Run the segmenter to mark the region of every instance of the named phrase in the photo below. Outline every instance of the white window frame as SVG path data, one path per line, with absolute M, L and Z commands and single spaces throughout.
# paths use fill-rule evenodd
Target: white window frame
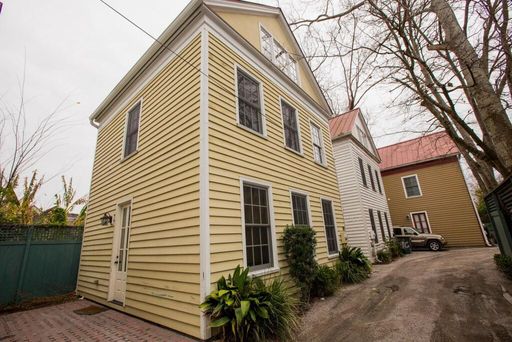
M 260 276 L 272 273 L 279 272 L 280 268 L 278 259 L 275 220 L 272 191 L 272 183 L 257 179 L 245 177 L 240 177 L 240 203 L 241 221 L 243 256 L 243 262 L 244 268 L 247 268 L 246 242 L 245 229 L 245 219 L 244 196 L 244 184 L 251 184 L 253 185 L 267 188 L 269 211 L 269 219 L 271 232 L 272 246 L 272 256 L 273 266 L 266 269 L 260 269 L 255 271 L 249 272 L 249 275 L 254 276 Z
M 323 132 L 321 126 L 312 121 L 310 121 L 311 146 L 312 148 L 313 159 L 316 164 L 326 167 L 327 163 L 325 149 L 323 138 Z M 315 147 L 313 131 L 313 127 L 314 127 L 318 128 L 319 132 L 320 146 L 321 148 L 322 162 L 318 162 L 315 158 L 315 153 L 314 151 Z
M 128 205 L 131 207 L 130 212 L 130 227 L 129 234 L 127 240 L 127 248 L 129 253 L 130 247 L 130 236 L 132 231 L 133 225 L 133 196 L 128 196 L 119 199 L 115 204 L 115 213 L 112 222 L 114 226 L 114 231 L 115 233 L 117 229 L 116 225 L 117 223 L 116 221 L 118 217 L 122 222 L 122 208 Z M 109 285 L 107 296 L 107 301 L 112 302 L 114 295 L 116 264 L 114 264 L 115 260 L 116 252 L 115 254 L 116 248 L 119 244 L 120 234 L 114 233 L 112 239 L 111 258 L 110 264 Z M 127 256 L 126 267 L 128 273 L 129 254 Z M 126 304 L 126 299 L 123 303 L 123 308 Z
M 248 70 L 237 63 L 234 63 L 234 84 L 236 97 L 235 100 L 235 113 L 237 126 L 249 132 L 257 135 L 263 138 L 267 139 L 266 118 L 265 110 L 264 97 L 263 82 L 258 78 L 253 75 L 255 74 L 248 71 Z M 259 91 L 262 122 L 262 133 L 256 131 L 240 123 L 239 110 L 238 85 L 238 70 L 239 70 L 245 73 L 255 80 L 259 85 Z
M 300 124 L 300 114 L 298 109 L 294 106 L 287 100 L 281 96 L 279 96 L 279 103 L 281 118 L 282 129 L 283 135 L 283 144 L 285 148 L 286 149 L 301 156 L 304 156 L 303 146 L 302 142 Z M 298 141 L 299 145 L 299 151 L 297 151 L 291 148 L 286 145 L 286 139 L 283 114 L 282 106 L 282 102 L 284 102 L 295 110 L 296 117 L 297 123 Z
M 139 149 L 139 143 L 141 130 L 141 126 L 140 126 L 143 109 L 143 97 L 141 97 L 131 106 L 129 108 L 125 113 L 125 118 L 123 138 L 121 153 L 121 161 L 123 161 L 129 158 L 137 153 Z M 140 102 L 140 107 L 138 125 L 138 130 L 136 143 L 136 147 L 134 151 L 128 155 L 125 156 L 126 144 L 127 133 L 128 125 L 129 114 L 132 109 L 136 107 Z
M 333 258 L 338 257 L 341 245 L 340 244 L 339 234 L 338 227 L 336 220 L 336 217 L 334 203 L 335 203 L 333 199 L 328 197 L 320 197 L 320 205 L 322 220 L 323 225 L 324 229 L 325 239 L 326 243 L 326 247 L 328 258 Z M 329 250 L 327 242 L 327 234 L 324 216 L 323 213 L 323 207 L 322 200 L 325 200 L 331 202 L 331 206 L 334 224 L 336 236 L 338 250 L 336 253 L 330 254 L 329 255 Z
M 414 229 L 416 229 L 415 223 L 412 215 L 415 214 L 419 214 L 424 213 L 427 221 L 429 233 L 432 234 L 431 224 L 430 223 L 427 211 L 416 211 L 414 212 L 410 212 L 409 214 L 410 220 L 412 224 L 411 224 Z
M 419 180 L 417 174 L 409 174 L 411 175 L 402 176 L 401 179 L 402 184 L 404 192 L 405 197 L 408 198 L 413 198 L 422 197 L 422 191 Z M 415 177 L 418 187 L 420 195 L 419 193 L 419 195 L 409 196 L 408 196 L 406 187 L 404 179 L 406 178 L 410 178 L 411 177 Z
M 260 51 L 268 60 L 268 58 L 263 52 L 263 47 L 262 30 L 266 31 L 271 37 L 272 41 L 272 56 L 269 60 L 280 70 L 293 81 L 297 84 L 301 86 L 300 81 L 299 66 L 297 58 L 292 57 L 290 52 L 284 48 L 284 45 L 278 40 L 275 37 L 268 29 L 259 22 L 259 30 L 258 35 L 259 33 L 260 47 Z M 279 44 L 283 49 L 286 53 L 292 62 L 295 67 L 296 78 L 294 79 L 283 69 L 278 65 L 275 59 L 275 43 Z
M 312 229 L 313 227 L 312 216 L 311 211 L 310 198 L 309 193 L 299 189 L 290 188 L 289 191 L 290 206 L 292 218 L 293 225 L 297 225 L 294 219 L 293 207 L 292 194 L 296 194 L 306 196 L 306 200 L 308 208 L 308 217 L 309 225 Z

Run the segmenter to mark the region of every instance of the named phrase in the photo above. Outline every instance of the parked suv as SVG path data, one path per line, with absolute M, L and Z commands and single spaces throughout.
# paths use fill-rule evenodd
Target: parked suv
M 406 236 L 411 238 L 411 243 L 412 247 L 426 247 L 433 251 L 438 251 L 446 246 L 446 241 L 441 235 L 420 233 L 411 227 L 393 227 L 393 233 L 395 237 L 402 237 Z

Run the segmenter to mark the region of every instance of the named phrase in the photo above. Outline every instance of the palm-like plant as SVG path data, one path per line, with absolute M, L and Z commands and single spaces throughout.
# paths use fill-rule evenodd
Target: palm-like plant
M 355 283 L 360 282 L 368 277 L 371 271 L 371 263 L 359 247 L 351 247 L 347 245 L 343 245 L 342 249 L 339 253 L 339 259 L 336 266 L 340 277 L 342 282 L 349 283 Z

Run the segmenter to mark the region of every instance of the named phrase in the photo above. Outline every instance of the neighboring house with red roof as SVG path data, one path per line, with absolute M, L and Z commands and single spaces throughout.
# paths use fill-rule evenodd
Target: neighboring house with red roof
M 349 245 L 360 247 L 369 258 L 375 261 L 375 254 L 377 250 L 384 248 L 384 242 L 392 236 L 392 226 L 379 168 L 380 158 L 364 118 L 359 108 L 331 118 L 329 122 L 330 133 L 333 146 L 335 165 L 339 186 L 345 222 L 345 234 Z
M 434 133 L 377 149 L 381 159 L 380 166 L 389 206 L 392 222 L 399 226 L 411 226 L 422 232 L 443 235 L 449 246 L 484 246 L 488 243 L 469 191 L 460 163 L 460 152 L 448 135 L 444 131 Z

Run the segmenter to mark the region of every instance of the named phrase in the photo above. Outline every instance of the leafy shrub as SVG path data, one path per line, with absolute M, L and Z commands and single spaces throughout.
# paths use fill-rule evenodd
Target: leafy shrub
M 382 249 L 377 252 L 377 258 L 378 262 L 388 264 L 386 263 L 391 263 L 393 259 L 391 252 L 387 249 Z
M 316 273 L 317 265 L 315 258 L 315 253 L 316 239 L 314 230 L 306 226 L 287 226 L 284 232 L 283 238 L 285 254 L 288 261 L 291 276 L 294 280 L 301 293 L 301 299 L 303 303 L 309 302 L 310 295 Z
M 404 254 L 400 244 L 399 244 L 397 240 L 393 238 L 386 241 L 386 247 L 390 253 L 392 258 L 394 259 L 400 257 L 402 257 Z
M 512 279 L 512 257 L 506 255 L 496 254 L 494 256 L 494 260 L 498 269 L 499 270 L 505 274 L 509 279 Z
M 358 283 L 369 277 L 371 270 L 371 264 L 367 257 L 363 253 L 361 249 L 357 247 L 351 247 L 343 244 L 342 249 L 339 253 L 339 259 L 336 265 L 337 272 L 342 283 Z
M 331 296 L 335 292 L 338 287 L 340 282 L 338 273 L 336 268 L 330 267 L 326 265 L 322 265 L 317 268 L 314 281 L 313 280 L 312 295 L 318 297 L 324 297 Z
M 269 310 L 269 320 L 266 321 L 265 331 L 269 332 L 265 334 L 276 337 L 279 341 L 290 340 L 293 336 L 293 331 L 297 328 L 299 323 L 298 313 L 298 305 L 296 297 L 290 294 L 290 290 L 285 281 L 281 278 L 274 278 L 266 284 L 261 281 L 256 281 L 256 287 L 258 290 L 268 292 L 269 296 L 267 300 L 270 304 L 271 310 Z
M 217 290 L 210 293 L 200 307 L 211 319 L 210 327 L 215 328 L 221 328 L 224 341 L 232 341 L 264 340 L 276 338 L 285 339 L 290 337 L 293 330 L 297 325 L 297 317 L 294 302 L 283 282 L 279 280 L 274 280 L 267 286 L 258 278 L 254 280 L 248 276 L 249 268 L 243 270 L 239 265 L 227 279 L 221 277 L 217 283 Z

